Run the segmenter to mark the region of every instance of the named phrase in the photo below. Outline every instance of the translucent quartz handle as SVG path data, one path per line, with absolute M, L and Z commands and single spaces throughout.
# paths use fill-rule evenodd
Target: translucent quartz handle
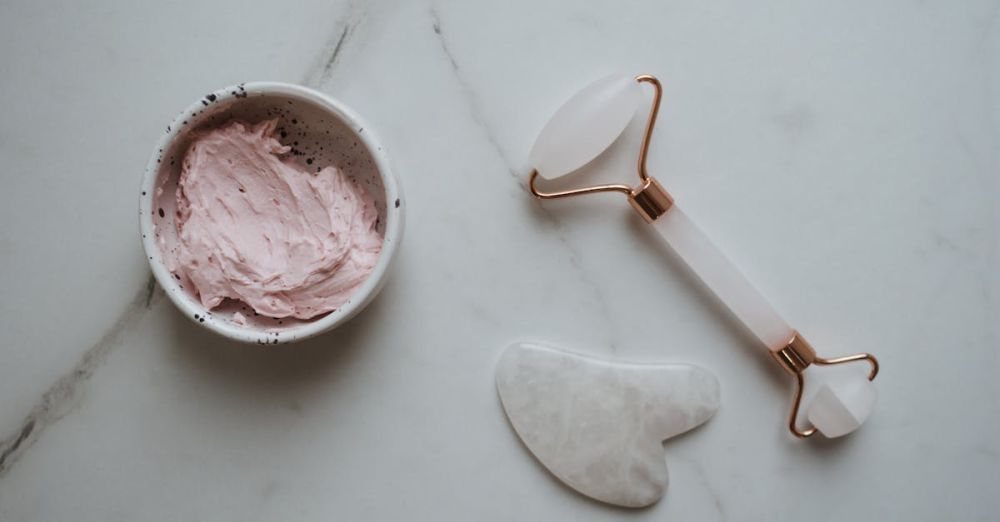
M 675 203 L 667 212 L 652 223 L 653 227 L 704 282 L 765 345 L 774 352 L 782 349 L 795 332 L 774 309 L 770 303 L 754 288 L 746 278 Z

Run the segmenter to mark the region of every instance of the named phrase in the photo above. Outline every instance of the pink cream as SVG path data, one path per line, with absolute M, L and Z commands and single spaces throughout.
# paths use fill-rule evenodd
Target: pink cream
M 249 304 L 257 313 L 274 318 L 292 317 L 306 319 L 334 310 L 344 304 L 373 270 L 381 252 L 382 238 L 376 227 L 378 215 L 371 195 L 339 170 L 328 166 L 314 173 L 302 170 L 285 156 L 291 148 L 280 143 L 274 135 L 278 120 L 268 120 L 255 125 L 234 121 L 195 137 L 184 159 L 177 194 L 178 249 L 175 270 L 192 283 L 203 305 L 212 310 L 228 297 Z

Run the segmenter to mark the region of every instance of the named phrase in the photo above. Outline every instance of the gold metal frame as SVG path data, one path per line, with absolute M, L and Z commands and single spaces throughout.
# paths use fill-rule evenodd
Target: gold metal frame
M 622 184 L 606 184 L 552 192 L 543 192 L 537 188 L 536 183 L 539 174 L 537 170 L 532 171 L 529 178 L 529 189 L 534 196 L 543 199 L 553 199 L 604 192 L 620 192 L 626 194 L 631 205 L 647 222 L 651 222 L 665 213 L 673 203 L 672 197 L 657 181 L 649 176 L 646 167 L 646 160 L 662 97 L 662 86 L 656 77 L 649 75 L 640 75 L 634 79 L 640 83 L 650 83 L 655 89 L 653 103 L 651 107 L 638 160 L 638 173 L 641 183 L 637 188 Z
M 827 366 L 865 360 L 872 366 L 868 376 L 869 381 L 876 379 L 879 369 L 879 363 L 873 355 L 868 353 L 862 353 L 830 359 L 818 357 L 810 344 L 796 331 L 788 342 L 782 349 L 772 352 L 772 356 L 777 360 L 782 367 L 795 378 L 795 389 L 791 408 L 788 420 L 788 428 L 796 437 L 805 438 L 812 436 L 817 431 L 815 427 L 811 427 L 803 431 L 798 428 L 797 423 L 804 387 L 804 372 L 812 364 Z
M 673 199 L 657 180 L 648 175 L 646 164 L 648 152 L 662 97 L 662 86 L 658 79 L 650 75 L 641 75 L 634 78 L 638 83 L 650 83 L 655 89 L 653 102 L 650 110 L 638 159 L 638 174 L 641 184 L 636 187 L 620 184 L 606 184 L 552 192 L 543 192 L 537 188 L 536 183 L 539 174 L 536 169 L 531 172 L 528 186 L 533 195 L 542 199 L 553 199 L 605 192 L 620 192 L 626 194 L 631 205 L 643 218 L 646 222 L 651 223 L 664 214 L 673 204 Z M 782 349 L 770 353 L 795 379 L 795 390 L 788 422 L 789 429 L 796 437 L 805 438 L 812 436 L 817 431 L 814 426 L 803 431 L 798 429 L 797 423 L 804 387 L 804 372 L 812 364 L 827 366 L 865 360 L 871 365 L 868 380 L 874 380 L 879 370 L 879 363 L 873 355 L 864 353 L 829 359 L 818 357 L 810 344 L 797 331 Z

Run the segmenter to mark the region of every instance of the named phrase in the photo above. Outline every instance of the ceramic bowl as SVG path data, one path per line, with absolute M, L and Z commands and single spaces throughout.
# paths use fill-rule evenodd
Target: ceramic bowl
M 234 340 L 262 344 L 278 344 L 305 339 L 337 327 L 362 310 L 376 295 L 382 286 L 401 239 L 404 206 L 398 183 L 390 168 L 386 153 L 370 127 L 348 107 L 324 94 L 301 86 L 274 82 L 250 82 L 215 91 L 194 102 L 170 124 L 157 144 L 145 170 L 139 195 L 139 215 L 141 240 L 154 276 L 171 300 L 189 319 L 206 328 Z M 169 260 L 176 247 L 175 194 L 183 157 L 191 141 L 192 131 L 211 128 L 234 118 L 252 123 L 272 118 L 279 119 L 280 142 L 294 147 L 293 160 L 300 162 L 303 168 L 332 165 L 342 170 L 364 187 L 375 200 L 379 216 L 378 227 L 384 238 L 380 257 L 372 273 L 345 304 L 332 312 L 307 320 L 270 318 L 257 315 L 245 303 L 229 300 L 211 311 L 204 307 L 193 290 L 169 270 Z M 244 325 L 232 317 L 237 311 L 247 318 Z

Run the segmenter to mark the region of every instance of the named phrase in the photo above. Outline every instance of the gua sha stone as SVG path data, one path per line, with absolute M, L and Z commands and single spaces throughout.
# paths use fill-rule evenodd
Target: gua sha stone
M 712 417 L 719 407 L 719 382 L 712 373 L 694 365 L 622 362 L 581 355 L 532 343 L 518 343 L 507 348 L 497 366 L 496 375 L 498 392 L 510 423 L 525 445 L 548 470 L 573 489 L 589 497 L 611 504 L 635 508 L 651 505 L 662 497 L 669 480 L 662 441 L 699 426 Z

